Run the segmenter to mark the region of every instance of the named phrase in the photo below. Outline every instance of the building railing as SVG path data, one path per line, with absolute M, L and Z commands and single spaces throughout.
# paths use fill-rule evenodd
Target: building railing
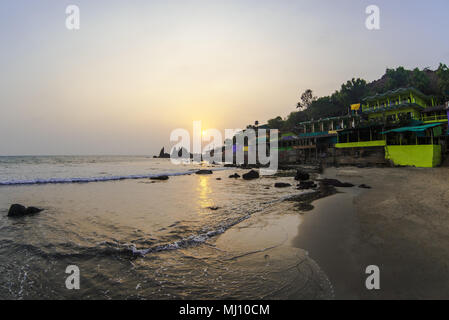
M 378 105 L 366 106 L 362 106 L 362 112 L 374 112 L 381 111 L 387 109 L 393 109 L 394 107 L 405 106 L 413 104 L 417 104 L 417 102 L 413 102 L 410 100 L 405 100 L 403 101 L 392 101 L 389 103 L 383 103 Z
M 401 116 L 398 118 L 384 118 L 380 117 L 368 119 L 360 119 L 355 122 L 355 126 L 352 126 L 352 124 L 347 124 L 343 127 L 339 126 L 341 125 L 336 126 L 335 130 L 353 129 L 361 126 L 364 127 L 388 125 L 396 125 L 400 124 L 407 125 L 414 121 L 419 122 L 428 122 L 433 121 L 437 122 L 439 121 L 443 122 L 448 121 L 448 115 L 435 115 L 433 116 L 417 116 L 419 117 L 411 116 Z M 326 131 L 313 132 L 307 131 L 309 132 L 301 132 L 298 136 L 302 138 L 307 137 L 312 137 L 325 135 L 330 133 Z M 334 132 L 331 129 L 330 132 Z
M 448 119 L 447 113 L 446 115 L 441 115 L 427 116 L 423 116 L 421 117 L 421 121 L 425 121 L 423 122 L 430 121 L 447 121 Z

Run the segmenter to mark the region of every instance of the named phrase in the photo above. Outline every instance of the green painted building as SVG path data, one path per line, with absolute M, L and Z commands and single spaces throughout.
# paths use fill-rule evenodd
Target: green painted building
M 361 120 L 355 129 L 338 131 L 338 141 L 335 149 L 358 149 L 361 153 L 365 147 L 378 150 L 383 149 L 385 159 L 391 161 L 394 165 L 424 167 L 434 167 L 440 165 L 444 154 L 447 150 L 447 144 L 448 140 L 447 131 L 448 120 L 446 106 L 436 106 L 433 98 L 425 95 L 416 89 L 412 88 L 403 88 L 376 95 L 367 97 L 361 102 Z
M 351 106 L 352 114 L 342 117 L 323 119 L 299 123 L 295 132 L 296 138 L 286 140 L 281 146 L 282 151 L 289 152 L 291 156 L 283 158 L 291 159 L 293 150 L 302 150 L 296 152 L 298 160 L 310 158 L 321 159 L 333 157 L 333 163 L 359 164 L 364 161 L 377 164 L 389 162 L 399 166 L 434 167 L 440 165 L 448 149 L 448 106 L 437 106 L 433 98 L 424 94 L 415 88 L 402 88 L 367 97 L 358 104 Z M 295 134 L 289 133 L 290 138 Z

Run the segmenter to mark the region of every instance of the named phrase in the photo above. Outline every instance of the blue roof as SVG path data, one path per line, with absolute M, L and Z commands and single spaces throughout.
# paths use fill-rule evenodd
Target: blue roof
M 381 133 L 384 134 L 394 132 L 405 132 L 409 131 L 414 132 L 421 132 L 433 127 L 439 126 L 442 124 L 440 123 L 436 124 L 430 124 L 419 126 L 415 126 L 403 127 L 390 130 Z

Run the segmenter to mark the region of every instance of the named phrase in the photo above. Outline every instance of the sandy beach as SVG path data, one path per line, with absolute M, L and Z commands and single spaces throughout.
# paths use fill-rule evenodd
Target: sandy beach
M 245 247 L 247 251 L 265 248 L 266 254 L 276 256 L 282 247 L 284 251 L 296 249 L 306 254 L 308 263 L 316 263 L 317 269 L 324 273 L 309 274 L 308 280 L 312 282 L 323 277 L 329 280 L 327 294 L 318 296 L 297 294 L 288 298 L 297 299 L 303 298 L 310 299 L 318 298 L 331 299 L 447 299 L 449 290 L 449 222 L 448 203 L 444 200 L 447 196 L 448 174 L 444 168 L 432 169 L 402 168 L 347 168 L 329 168 L 321 176 L 355 184 L 354 188 L 337 188 L 338 193 L 312 202 L 313 209 L 309 211 L 301 211 L 295 202 L 283 201 L 261 215 L 255 215 L 240 225 L 229 230 L 218 238 L 217 244 L 227 243 L 228 247 Z M 365 270 L 368 265 L 377 265 L 380 269 L 380 290 L 367 290 L 365 286 L 366 277 Z M 359 184 L 367 184 L 372 189 L 360 189 Z M 269 247 L 277 243 L 276 250 Z
M 363 183 L 369 185 L 373 189 L 339 188 L 340 193 L 315 202 L 313 210 L 305 214 L 297 236 L 293 241 L 294 245 L 309 251 L 310 257 L 317 262 L 332 282 L 336 299 L 447 299 L 449 290 L 449 215 L 447 203 L 449 174 L 445 168 L 428 169 L 406 168 L 371 168 L 367 169 L 351 168 L 332 168 L 325 171 L 324 176 L 359 185 Z M 368 291 L 365 287 L 365 268 L 369 265 L 376 265 L 380 268 L 381 278 L 381 290 Z

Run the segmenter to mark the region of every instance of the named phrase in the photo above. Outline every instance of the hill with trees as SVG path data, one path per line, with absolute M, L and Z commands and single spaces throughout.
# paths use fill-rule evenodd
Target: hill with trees
M 369 83 L 362 79 L 358 78 L 354 78 L 341 85 L 340 90 L 335 91 L 331 96 L 315 97 L 312 90 L 308 89 L 301 95 L 300 100 L 297 104 L 297 111 L 292 111 L 284 120 L 281 116 L 268 120 L 268 125 L 271 129 L 288 130 L 294 129 L 297 124 L 301 122 L 345 115 L 349 113 L 350 104 L 359 103 L 364 97 L 386 92 L 390 90 L 407 87 L 413 87 L 430 96 L 434 97 L 438 104 L 442 104 L 449 99 L 449 69 L 446 65 L 441 63 L 436 71 L 426 68 L 421 71 L 418 67 L 412 70 L 408 70 L 403 67 L 399 67 L 395 69 L 387 69 L 385 74 L 379 79 Z

